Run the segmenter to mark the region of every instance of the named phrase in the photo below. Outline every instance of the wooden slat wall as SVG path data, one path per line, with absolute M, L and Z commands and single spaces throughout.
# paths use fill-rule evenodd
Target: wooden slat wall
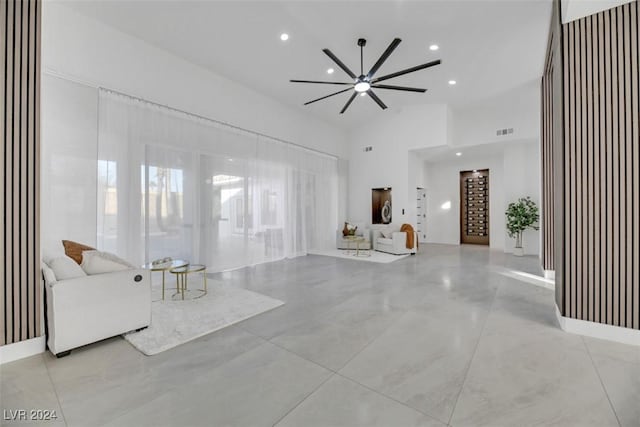
M 3 285 L 0 295 L 0 346 L 36 337 L 41 335 L 41 305 L 39 229 L 39 171 L 40 71 L 40 30 L 41 0 L 0 0 L 0 68 L 3 78 L 0 85 L 0 132 L 4 145 L 0 153 L 0 188 L 3 193 L 0 197 L 0 209 L 3 213 L 3 222 L 0 226 L 0 275 Z
M 640 92 L 639 59 L 640 33 L 638 29 L 640 7 L 636 1 L 562 25 L 563 56 L 564 136 L 564 228 L 565 248 L 564 257 L 563 316 L 640 330 L 640 166 L 639 155 L 640 147 L 639 104 Z
M 554 158 L 553 154 L 554 122 L 554 63 L 555 59 L 554 46 L 557 42 L 559 35 L 554 32 L 552 27 L 550 34 L 541 86 L 541 132 L 542 200 L 541 225 L 542 237 L 542 247 L 541 254 L 543 270 L 555 271 L 554 260 L 555 255 L 554 244 L 554 236 L 555 232 L 554 221 Z

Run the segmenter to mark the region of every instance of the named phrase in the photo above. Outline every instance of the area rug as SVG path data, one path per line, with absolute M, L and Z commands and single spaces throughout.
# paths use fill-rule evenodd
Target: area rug
M 143 354 L 151 356 L 188 342 L 221 329 L 283 305 L 284 302 L 258 293 L 235 287 L 228 286 L 216 281 L 209 280 L 208 286 L 209 294 L 197 299 L 180 301 L 164 300 L 152 302 L 152 318 L 151 325 L 142 331 L 125 334 L 124 338 Z
M 401 255 L 396 255 L 370 250 L 370 257 L 364 256 L 355 256 L 353 251 L 334 249 L 333 250 L 317 251 L 309 251 L 309 255 L 316 255 L 327 256 L 351 260 L 360 261 L 379 263 L 390 263 L 410 256 L 409 254 Z

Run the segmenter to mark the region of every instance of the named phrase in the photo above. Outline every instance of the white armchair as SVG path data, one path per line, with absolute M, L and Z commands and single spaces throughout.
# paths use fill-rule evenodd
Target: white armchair
M 406 232 L 400 232 L 400 231 L 385 229 L 387 230 L 374 229 L 372 232 L 372 237 L 373 249 L 377 251 L 388 253 L 396 255 L 413 254 L 417 253 L 418 236 L 415 232 L 413 248 L 410 249 L 406 247 L 406 241 L 407 237 Z M 390 235 L 390 237 L 385 237 L 385 234 Z
M 127 332 L 147 327 L 151 321 L 151 290 L 149 270 L 139 269 L 132 269 L 117 272 L 93 275 L 58 281 L 52 284 L 45 281 L 45 286 L 48 346 L 51 352 L 59 357 L 69 354 L 69 350 Z

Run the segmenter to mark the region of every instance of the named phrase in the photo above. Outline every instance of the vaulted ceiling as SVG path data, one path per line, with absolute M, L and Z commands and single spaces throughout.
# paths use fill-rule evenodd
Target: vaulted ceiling
M 321 51 L 327 47 L 350 67 L 359 71 L 359 49 L 355 42 L 361 37 L 368 39 L 364 54 L 365 69 L 370 68 L 394 37 L 402 38 L 402 42 L 377 74 L 385 74 L 437 59 L 442 59 L 442 65 L 391 80 L 384 83 L 428 88 L 427 93 L 406 93 L 378 90 L 377 94 L 392 109 L 419 103 L 445 103 L 458 107 L 516 88 L 541 76 L 550 20 L 551 0 L 448 1 L 245 1 L 95 0 L 63 2 L 82 13 L 289 105 L 306 111 L 345 128 L 357 125 L 365 119 L 386 114 L 370 99 L 359 97 L 344 115 L 338 113 L 350 95 L 345 93 L 304 107 L 304 102 L 339 90 L 331 86 L 295 84 L 288 81 L 292 78 L 320 80 L 349 81 L 349 77 Z M 279 40 L 282 32 L 290 35 L 286 42 Z M 440 46 L 436 52 L 428 48 L 433 44 Z M 332 75 L 327 74 L 328 67 L 336 69 Z M 448 80 L 456 80 L 456 86 L 449 85 Z

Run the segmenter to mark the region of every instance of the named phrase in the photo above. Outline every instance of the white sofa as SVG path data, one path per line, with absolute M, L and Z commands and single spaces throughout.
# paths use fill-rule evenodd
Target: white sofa
M 142 269 L 131 269 L 109 273 L 91 275 L 58 281 L 52 284 L 45 283 L 45 298 L 47 322 L 47 345 L 51 352 L 59 357 L 69 354 L 69 350 L 127 332 L 144 328 L 151 324 L 151 290 L 150 271 Z
M 377 251 L 388 253 L 396 255 L 413 254 L 417 253 L 418 237 L 416 231 L 414 238 L 414 247 L 410 249 L 406 247 L 406 238 L 407 240 L 406 232 L 400 232 L 399 230 L 387 229 L 384 230 L 380 229 L 374 229 L 372 232 L 372 237 L 373 249 Z M 383 231 L 386 233 L 389 232 L 392 236 L 388 238 L 383 236 Z
M 356 236 L 365 237 L 366 241 L 359 244 L 359 248 L 367 250 L 371 249 L 370 229 L 358 226 L 355 233 Z M 343 231 L 342 229 L 336 231 L 336 245 L 337 249 L 355 249 L 355 243 L 351 242 L 347 239 L 344 238 Z

